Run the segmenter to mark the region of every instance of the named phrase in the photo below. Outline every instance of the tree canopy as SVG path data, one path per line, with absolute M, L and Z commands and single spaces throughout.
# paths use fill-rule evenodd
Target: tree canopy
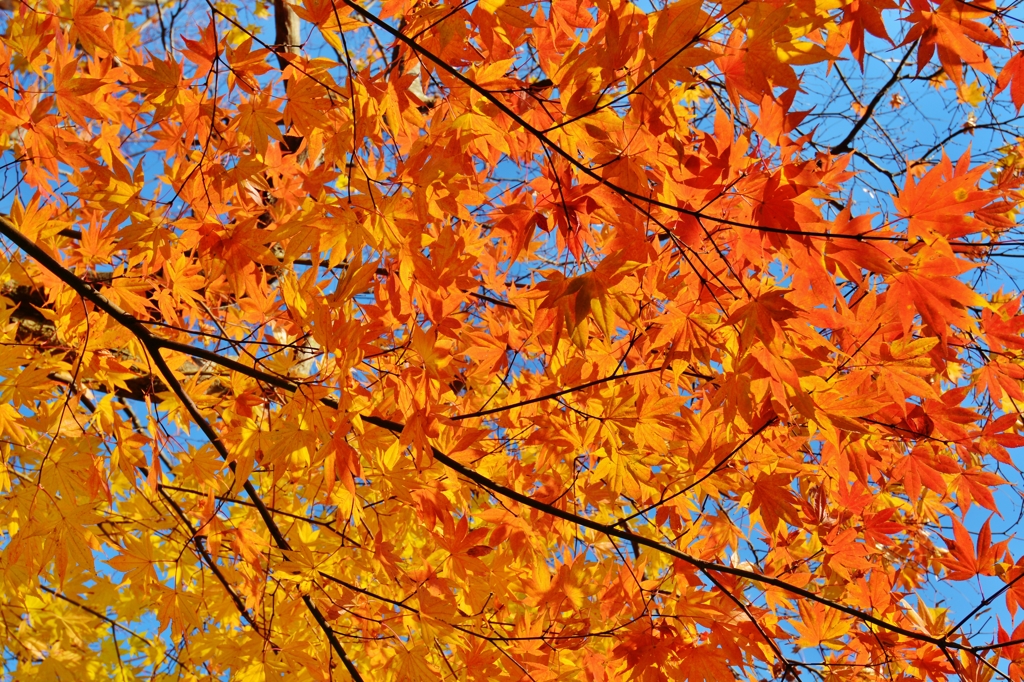
M 21 0 L 4 3 L 0 47 L 0 627 L 5 673 L 13 680 L 687 680 L 691 681 L 1024 680 L 1024 547 L 1015 536 L 1024 494 L 1016 449 L 1023 445 L 1024 315 L 1013 266 L 1019 256 L 1024 144 L 1017 131 L 1024 99 L 1024 27 L 1019 0 L 536 0 L 254 0 Z

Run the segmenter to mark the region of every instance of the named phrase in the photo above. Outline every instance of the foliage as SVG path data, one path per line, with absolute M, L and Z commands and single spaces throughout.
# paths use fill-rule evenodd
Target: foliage
M 1024 61 L 1014 9 L 985 0 L 682 0 L 655 5 L 614 0 L 431 2 L 420 0 L 221 3 L 45 1 L 9 5 L 0 47 L 0 143 L 4 156 L 0 321 L 0 618 L 6 669 L 12 679 L 463 680 L 1024 679 L 1024 553 L 1012 536 L 1020 482 L 1012 451 L 1023 444 L 1024 312 L 1006 265 L 1015 248 L 1024 151 L 1012 128 L 1024 100 Z M 978 594 L 946 603 L 947 583 Z M 853 200 L 870 189 L 878 210 Z

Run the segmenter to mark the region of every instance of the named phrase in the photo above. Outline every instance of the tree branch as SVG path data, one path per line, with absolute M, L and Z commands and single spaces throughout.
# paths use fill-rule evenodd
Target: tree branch
M 837 155 L 849 152 L 852 148 L 852 143 L 859 132 L 871 118 L 876 107 L 889 89 L 899 80 L 901 70 L 917 47 L 919 41 L 914 41 L 889 79 L 874 96 L 859 119 L 844 139 L 837 145 L 832 147 L 831 154 Z
M 696 570 L 726 574 L 778 589 L 846 614 L 863 622 L 902 636 L 944 648 L 962 650 L 975 654 L 984 647 L 973 647 L 923 633 L 913 631 L 774 577 L 737 567 L 704 560 L 652 539 L 563 510 L 502 485 L 471 469 L 431 445 L 433 458 L 450 470 L 494 494 L 572 524 L 643 546 L 693 566 Z M 216 353 L 163 339 L 154 335 L 140 322 L 106 299 L 90 285 L 66 269 L 21 233 L 6 218 L 0 218 L 0 232 L 71 288 L 109 314 L 137 337 L 152 355 L 152 359 L 188 412 L 223 458 L 229 458 L 225 446 L 176 379 L 160 354 L 159 350 L 173 350 L 211 361 L 286 391 L 296 393 L 300 386 L 289 380 L 249 367 L 235 360 L 219 357 Z M 290 547 L 252 484 L 246 481 L 244 487 L 279 548 L 290 552 Z M 305 596 L 304 602 L 335 650 L 343 652 L 341 644 L 315 605 Z M 404 429 L 404 424 L 374 415 L 360 415 L 363 422 L 400 435 Z M 353 678 L 360 682 L 362 678 L 346 656 L 343 661 Z M 339 402 L 326 396 L 319 402 L 336 410 Z
M 275 20 L 275 41 L 274 48 L 280 68 L 282 71 L 288 66 L 289 62 L 284 53 L 298 54 L 300 50 L 300 20 L 295 11 L 283 0 L 274 0 Z
M 110 316 L 136 337 L 150 355 L 152 361 L 168 386 L 220 456 L 228 463 L 233 472 L 236 468 L 225 446 L 176 377 L 161 355 L 161 350 L 173 350 L 208 359 L 218 358 L 220 365 L 226 360 L 209 350 L 196 354 L 200 349 L 157 337 L 140 321 L 110 301 L 91 285 L 65 268 L 44 250 L 26 237 L 5 217 L 0 217 L 0 232 L 28 255 L 83 297 Z M 354 680 L 362 682 L 362 677 L 346 654 L 342 645 L 314 603 L 304 596 L 305 605 Z M 253 485 L 246 479 L 243 487 L 278 547 L 283 551 L 292 551 L 289 544 Z M 248 369 L 238 361 L 228 361 L 229 366 Z M 295 386 L 290 382 L 281 382 L 289 386 Z

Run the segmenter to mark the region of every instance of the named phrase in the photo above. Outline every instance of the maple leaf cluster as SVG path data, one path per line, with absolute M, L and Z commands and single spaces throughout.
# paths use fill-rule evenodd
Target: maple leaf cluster
M 242 5 L 41 0 L 6 8 L 0 45 L 0 140 L 4 177 L 0 228 L 0 612 L 5 670 L 13 679 L 294 680 L 868 680 L 1024 679 L 1024 550 L 1014 543 L 1024 378 L 1024 313 L 1011 276 L 997 271 L 1015 249 L 1024 165 L 1019 138 L 957 149 L 963 137 L 1012 131 L 1007 122 L 952 124 L 923 155 L 903 148 L 878 117 L 915 107 L 913 87 L 954 106 L 1018 111 L 1024 103 L 1020 21 L 990 0 L 800 0 L 638 3 L 622 0 L 288 1 Z M 853 112 L 836 115 L 806 97 L 814 81 L 845 85 Z M 872 172 L 892 183 L 875 212 L 851 197 Z M 890 65 L 865 98 L 853 91 L 842 70 L 869 73 L 875 61 Z M 969 595 L 944 604 L 947 583 Z

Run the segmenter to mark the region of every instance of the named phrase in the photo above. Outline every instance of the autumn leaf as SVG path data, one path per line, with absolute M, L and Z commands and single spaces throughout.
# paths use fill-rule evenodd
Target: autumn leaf
M 794 525 L 798 523 L 794 504 L 795 498 L 788 488 L 792 479 L 784 474 L 778 473 L 761 476 L 755 481 L 751 495 L 750 513 L 759 512 L 766 531 L 770 533 L 774 532 L 779 522 L 783 520 Z
M 842 619 L 835 611 L 829 610 L 820 604 L 808 605 L 801 603 L 800 614 L 800 621 L 792 623 L 799 636 L 797 643 L 801 646 L 807 648 L 826 646 L 833 648 L 840 648 L 839 639 L 849 631 L 851 625 Z
M 1024 74 L 1022 70 L 1024 66 L 1024 53 L 1018 51 L 1006 63 L 1001 70 L 996 82 L 995 94 L 1000 93 L 1009 86 L 1012 101 L 1018 111 L 1024 106 Z

